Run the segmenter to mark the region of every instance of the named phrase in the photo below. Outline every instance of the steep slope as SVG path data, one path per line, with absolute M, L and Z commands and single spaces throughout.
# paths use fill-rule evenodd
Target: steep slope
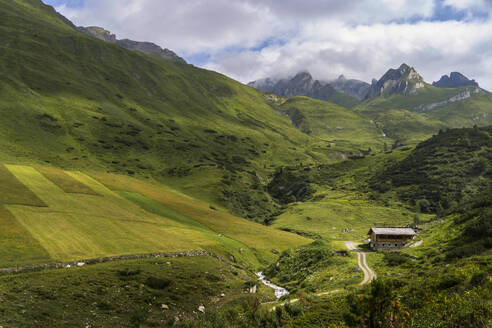
M 327 102 L 306 97 L 293 97 L 286 100 L 280 105 L 276 107 L 278 111 L 289 117 L 295 126 L 305 133 L 322 139 L 330 142 L 334 151 L 343 151 L 345 148 L 352 152 L 357 152 L 362 149 L 366 150 L 369 148 L 382 149 L 384 142 L 391 142 L 384 137 L 382 132 L 372 121 L 349 109 Z
M 14 163 L 50 163 L 55 166 L 67 168 L 94 168 L 144 177 L 167 179 L 177 188 L 201 197 L 213 203 L 225 204 L 238 214 L 253 217 L 265 217 L 275 210 L 260 188 L 271 166 L 294 161 L 308 163 L 312 160 L 330 160 L 314 149 L 318 141 L 296 129 L 287 118 L 279 115 L 265 102 L 262 93 L 219 74 L 181 63 L 162 60 L 84 35 L 63 19 L 51 8 L 36 0 L 0 0 L 0 96 L 0 161 Z M 246 192 L 252 185 L 257 188 Z
M 319 80 L 314 80 L 310 73 L 306 72 L 301 72 L 290 78 L 277 80 L 269 78 L 248 83 L 248 85 L 265 92 L 269 92 L 284 97 L 305 96 L 321 100 L 324 100 L 347 107 L 353 107 L 359 102 L 356 98 L 344 93 L 338 91 L 328 83 L 317 81 Z
M 475 94 L 465 99 L 459 101 L 449 102 L 441 106 L 426 111 L 426 114 L 435 119 L 443 122 L 450 127 L 460 127 L 467 126 L 469 127 L 474 125 L 483 126 L 492 125 L 492 94 L 489 93 L 479 92 L 479 94 Z
M 419 144 L 409 156 L 375 176 L 372 180 L 372 188 L 384 193 L 396 194 L 400 199 L 418 206 L 422 212 L 438 212 L 449 208 L 458 203 L 465 202 L 471 199 L 478 193 L 488 188 L 492 181 L 492 169 L 490 165 L 492 158 L 492 127 L 477 128 L 451 129 L 441 133 Z
M 8 251 L 0 252 L 0 267 L 8 267 L 23 264 L 69 261 L 119 255 L 161 252 L 180 252 L 192 250 L 208 250 L 247 266 L 258 266 L 258 260 L 267 260 L 274 256 L 270 251 L 274 248 L 286 248 L 308 242 L 309 240 L 290 234 L 278 231 L 231 215 L 223 211 L 213 210 L 207 204 L 183 195 L 170 188 L 150 182 L 144 182 L 124 176 L 93 172 L 89 175 L 78 171 L 64 171 L 52 168 L 11 165 L 0 165 L 0 221 L 10 229 L 1 229 L 0 241 L 4 246 L 9 245 Z M 14 185 L 18 185 L 16 199 L 8 196 Z

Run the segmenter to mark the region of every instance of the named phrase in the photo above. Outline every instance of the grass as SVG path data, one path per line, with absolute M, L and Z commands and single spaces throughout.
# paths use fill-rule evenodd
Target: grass
M 278 108 L 283 114 L 288 116 L 300 130 L 308 134 L 330 142 L 335 150 L 345 143 L 352 145 L 352 150 L 357 150 L 357 147 L 365 149 L 372 147 L 381 149 L 385 139 L 380 131 L 372 121 L 356 112 L 329 102 L 317 100 L 306 97 L 293 97 L 282 103 Z
M 86 185 L 75 179 L 68 174 L 59 169 L 46 167 L 40 167 L 38 170 L 48 179 L 63 190 L 64 192 L 71 193 L 79 193 L 93 195 L 99 195 Z
M 417 94 L 412 96 L 394 95 L 387 97 L 380 97 L 368 100 L 357 106 L 356 110 L 360 111 L 363 115 L 371 118 L 382 128 L 389 137 L 403 143 L 413 144 L 427 139 L 441 129 L 449 127 L 470 127 L 474 125 L 484 126 L 491 123 L 491 114 L 490 95 L 483 92 L 474 95 L 468 99 L 443 105 L 423 112 L 418 106 L 441 102 L 459 94 L 470 88 L 466 87 L 446 89 L 434 87 L 426 84 L 424 88 L 418 90 Z
M 255 223 L 250 222 L 231 215 L 223 211 L 211 209 L 209 205 L 189 197 L 184 197 L 179 193 L 170 189 L 148 182 L 144 182 L 130 177 L 97 173 L 91 173 L 91 175 L 111 189 L 126 191 L 137 192 L 156 202 L 163 204 L 167 207 L 186 216 L 217 233 L 236 240 L 257 250 L 268 259 L 273 259 L 274 257 L 270 250 L 281 251 L 305 243 L 309 242 L 309 239 L 297 236 L 293 234 L 277 231 L 273 235 L 271 228 Z
M 1 320 L 0 325 L 8 327 L 72 327 L 83 325 L 102 327 L 145 327 L 166 326 L 178 317 L 181 321 L 199 316 L 197 309 L 200 305 L 205 305 L 206 312 L 223 307 L 235 300 L 242 294 L 245 283 L 244 272 L 209 257 L 194 257 L 192 258 L 167 258 L 115 262 L 79 268 L 62 269 L 11 275 L 0 276 L 1 298 L 6 301 L 0 303 Z M 162 309 L 164 303 L 169 309 Z M 220 297 L 223 292 L 226 297 Z M 266 287 L 260 287 L 260 291 Z
M 275 258 L 274 249 L 281 250 L 309 242 L 306 238 L 265 227 L 220 211 L 212 210 L 206 205 L 172 190 L 122 176 L 102 174 L 105 179 L 115 182 L 113 186 L 120 191 L 112 191 L 95 179 L 81 172 L 57 171 L 57 177 L 69 177 L 70 184 L 88 186 L 96 195 L 66 192 L 39 172 L 44 170 L 28 166 L 8 165 L 8 170 L 25 186 L 34 192 L 48 206 L 43 208 L 30 206 L 8 205 L 7 210 L 14 215 L 5 218 L 17 224 L 17 229 L 32 237 L 31 243 L 25 242 L 26 251 L 15 258 L 11 252 L 0 256 L 0 262 L 6 266 L 38 260 L 40 253 L 49 255 L 38 261 L 64 261 L 115 255 L 181 251 L 202 249 L 214 252 L 230 260 L 253 268 Z M 18 239 L 20 235 L 13 230 L 8 232 Z M 124 192 L 123 188 L 131 191 Z M 129 187 L 134 186 L 133 191 Z
M 342 197 L 338 199 L 330 199 L 328 197 L 320 201 L 301 203 L 295 203 L 290 205 L 288 209 L 275 220 L 272 226 L 280 229 L 287 228 L 299 231 L 305 231 L 317 234 L 327 239 L 346 240 L 361 240 L 367 237 L 367 232 L 371 226 L 386 224 L 394 226 L 405 225 L 413 222 L 413 213 L 403 208 L 393 208 L 382 206 L 370 201 L 353 199 Z M 353 229 L 355 232 L 342 232 L 342 229 Z
M 76 31 L 57 16 L 53 9 L 36 1 L 20 1 L 0 0 L 0 11 L 3 17 L 0 26 L 0 112 L 3 118 L 0 123 L 0 163 L 49 166 L 71 170 L 93 169 L 163 181 L 187 178 L 194 183 L 194 189 L 198 194 L 206 187 L 210 201 L 229 207 L 237 214 L 246 216 L 240 201 L 235 198 L 223 200 L 223 192 L 226 186 L 220 182 L 225 175 L 234 175 L 238 177 L 227 187 L 238 192 L 254 184 L 254 176 L 246 172 L 254 172 L 263 177 L 267 176 L 271 165 L 278 166 L 293 162 L 312 162 L 316 159 L 333 160 L 316 149 L 318 141 L 296 129 L 286 117 L 279 115 L 264 99 L 262 93 L 217 73 L 187 65 L 158 59 L 89 37 Z M 258 193 L 251 196 L 254 203 L 264 196 Z M 254 216 L 269 215 L 261 212 L 262 206 L 257 206 L 258 214 Z
M 433 110 L 428 114 L 434 119 L 441 120 L 451 127 L 455 127 L 459 128 L 465 126 L 471 126 L 475 125 L 482 126 L 492 125 L 492 117 L 491 113 L 492 107 L 492 97 L 489 93 L 484 95 L 479 95 L 462 101 L 451 103 Z
M 27 187 L 14 176 L 4 165 L 0 165 L 0 204 L 15 204 L 22 205 L 37 206 L 42 207 L 47 205 L 38 197 Z
M 4 206 L 0 206 L 0 226 L 2 227 L 0 230 L 0 243 L 2 246 L 0 249 L 0 266 L 10 266 L 28 264 L 34 264 L 42 262 L 50 261 L 51 259 L 48 253 L 40 244 L 16 219 L 9 210 L 7 210 Z

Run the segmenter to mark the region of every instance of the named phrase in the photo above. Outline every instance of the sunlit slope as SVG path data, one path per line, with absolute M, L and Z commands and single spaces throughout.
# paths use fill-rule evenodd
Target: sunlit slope
M 284 163 L 292 160 L 309 161 L 313 154 L 307 153 L 312 139 L 292 126 L 288 119 L 276 113 L 264 100 L 260 92 L 217 73 L 197 68 L 191 65 L 167 62 L 86 36 L 72 29 L 49 7 L 36 0 L 0 0 L 0 114 L 0 157 L 4 160 L 22 162 L 27 164 L 48 162 L 58 166 L 80 168 L 89 166 L 104 167 L 117 172 L 146 175 L 193 174 L 197 165 L 217 169 L 248 163 L 262 169 L 265 163 Z
M 341 150 L 345 148 L 354 150 L 358 148 L 366 148 L 370 147 L 381 148 L 386 140 L 381 130 L 368 118 L 363 116 L 359 113 L 347 108 L 325 101 L 318 100 L 306 97 L 294 97 L 287 100 L 277 107 L 279 111 L 290 118 L 290 119 L 297 128 L 308 135 L 319 138 L 323 140 L 331 142 L 331 147 Z
M 434 110 L 428 111 L 428 115 L 434 119 L 440 120 L 444 122 L 449 126 L 458 128 L 466 126 L 469 127 L 474 125 L 483 126 L 492 125 L 492 94 L 485 94 L 476 96 L 462 101 L 451 103 L 444 106 L 435 108 Z
M 426 84 L 424 88 L 417 90 L 416 94 L 410 95 L 403 95 L 397 94 L 385 97 L 383 96 L 370 99 L 357 106 L 356 110 L 375 121 L 384 131 L 390 137 L 402 143 L 414 143 L 422 141 L 430 137 L 441 129 L 449 127 L 471 127 L 475 125 L 482 126 L 490 125 L 492 121 L 492 96 L 488 92 L 475 87 L 439 88 Z
M 15 177 L 15 181 L 23 185 L 43 202 L 44 206 L 28 206 L 2 199 L 0 218 L 8 229 L 2 229 L 0 240 L 3 245 L 11 247 L 12 251 L 0 253 L 0 265 L 5 266 L 36 262 L 63 261 L 114 255 L 193 250 L 209 250 L 248 265 L 257 265 L 259 260 L 269 259 L 273 257 L 272 249 L 281 250 L 307 242 L 304 238 L 262 226 L 215 210 L 207 209 L 206 205 L 168 189 L 135 180 L 130 184 L 125 177 L 105 175 L 106 179 L 112 179 L 115 187 L 126 192 L 113 191 L 92 177 L 81 172 L 64 172 L 59 170 L 7 164 L 6 169 Z M 55 174 L 59 178 L 54 182 L 47 178 Z M 9 185 L 1 185 L 2 190 L 8 189 Z M 30 198 L 31 194 L 27 192 L 22 197 Z M 149 190 L 149 195 L 139 191 Z

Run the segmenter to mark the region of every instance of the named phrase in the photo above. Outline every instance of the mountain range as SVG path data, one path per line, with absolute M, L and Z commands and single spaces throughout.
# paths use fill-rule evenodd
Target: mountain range
M 342 105 L 352 106 L 353 100 L 351 101 L 343 97 L 338 93 L 342 93 L 361 101 L 382 96 L 386 97 L 395 94 L 400 94 L 409 96 L 416 94 L 418 89 L 424 88 L 426 83 L 414 68 L 403 63 L 398 69 L 389 69 L 379 80 L 373 79 L 371 84 L 355 79 L 348 79 L 343 75 L 332 81 L 326 81 L 314 80 L 309 72 L 301 72 L 290 78 L 277 79 L 275 78 L 266 78 L 248 83 L 248 85 L 265 92 L 270 92 L 284 97 L 301 96 L 307 96 L 317 99 L 330 101 Z M 449 76 L 445 75 L 438 81 L 431 84 L 439 88 L 456 88 L 470 86 L 479 87 L 478 83 L 457 72 L 452 72 Z

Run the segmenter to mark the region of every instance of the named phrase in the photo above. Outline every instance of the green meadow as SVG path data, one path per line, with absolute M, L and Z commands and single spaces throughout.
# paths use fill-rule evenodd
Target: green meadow
M 6 204 L 1 218 L 16 229 L 2 229 L 3 238 L 22 247 L 13 253 L 9 252 L 0 259 L 3 266 L 11 266 L 30 261 L 65 261 L 116 255 L 193 250 L 208 250 L 243 264 L 257 267 L 260 261 L 271 260 L 274 256 L 272 250 L 280 251 L 310 241 L 306 238 L 273 229 L 233 216 L 224 212 L 210 209 L 207 205 L 176 192 L 134 179 L 105 174 L 103 180 L 112 180 L 112 190 L 96 179 L 81 172 L 72 172 L 27 166 L 7 165 L 6 169 L 16 178 L 15 182 L 42 200 L 46 207 Z

